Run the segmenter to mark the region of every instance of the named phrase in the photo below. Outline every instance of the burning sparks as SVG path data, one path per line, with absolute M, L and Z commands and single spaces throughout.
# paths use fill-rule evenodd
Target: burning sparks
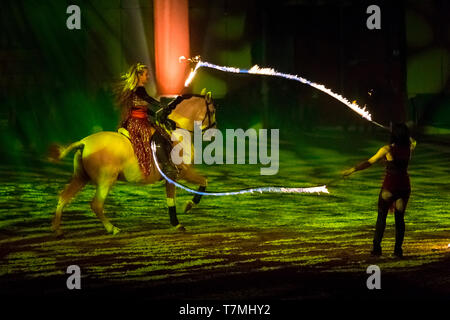
M 199 55 L 192 59 L 187 59 L 184 57 L 180 57 L 180 62 L 185 61 L 190 61 L 196 63 L 195 69 L 193 69 L 185 82 L 185 87 L 189 86 L 197 71 L 201 67 L 205 67 L 219 70 L 224 72 L 241 73 L 256 74 L 279 77 L 300 82 L 306 84 L 327 94 L 344 104 L 364 118 L 380 126 L 381 125 L 373 121 L 370 113 L 366 110 L 365 105 L 362 109 L 355 101 L 351 102 L 349 100 L 327 88 L 324 85 L 315 83 L 296 75 L 286 74 L 275 71 L 273 68 L 261 68 L 257 65 L 253 66 L 250 70 L 215 65 L 207 62 L 201 61 Z
M 156 155 L 156 146 L 154 142 L 152 142 L 151 147 L 155 165 L 158 171 L 163 177 L 167 181 L 172 184 L 191 193 L 202 195 L 224 196 L 235 195 L 250 193 L 264 193 L 262 192 L 277 193 L 330 193 L 325 185 L 316 187 L 300 188 L 273 187 L 261 187 L 257 188 L 245 189 L 237 191 L 225 192 L 203 192 L 194 190 L 182 185 L 171 179 L 163 172 L 159 166 L 158 161 Z
M 239 68 L 229 67 L 220 66 L 198 60 L 198 61 L 195 67 L 191 72 L 185 82 L 185 87 L 189 86 L 189 85 L 195 76 L 195 75 L 197 71 L 200 67 L 204 67 L 216 69 L 224 72 L 239 73 L 244 73 L 246 72 L 242 72 Z

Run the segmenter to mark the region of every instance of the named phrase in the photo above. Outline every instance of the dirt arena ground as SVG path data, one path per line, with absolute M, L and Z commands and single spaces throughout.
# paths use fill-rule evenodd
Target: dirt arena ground
M 76 294 L 66 289 L 66 270 L 69 265 L 77 265 L 81 268 L 82 288 L 77 294 L 87 297 L 98 296 L 135 297 L 150 301 L 186 300 L 197 301 L 255 300 L 288 301 L 334 299 L 450 299 L 450 214 L 448 207 L 450 196 L 450 143 L 446 140 L 426 138 L 420 140 L 410 165 L 410 174 L 413 188 L 406 214 L 406 234 L 403 260 L 392 257 L 394 242 L 394 216 L 389 214 L 383 245 L 383 257 L 377 258 L 369 256 L 376 217 L 376 204 L 384 168 L 379 165 L 329 185 L 330 195 L 284 194 L 252 194 L 222 197 L 206 196 L 190 214 L 182 214 L 182 206 L 192 195 L 180 190 L 177 199 L 179 219 L 187 228 L 186 233 L 179 233 L 170 226 L 166 208 L 163 183 L 147 186 L 117 183 L 106 201 L 105 212 L 122 232 L 115 236 L 108 235 L 89 207 L 95 188 L 89 184 L 65 210 L 62 225 L 66 236 L 58 241 L 50 231 L 50 223 L 56 204 L 58 194 L 71 177 L 71 156 L 59 164 L 52 164 L 39 157 L 24 154 L 21 161 L 5 163 L 0 168 L 0 294 L 5 297 L 34 296 L 62 296 Z M 300 187 L 324 184 L 336 177 L 340 171 L 375 153 L 384 141 L 370 136 L 348 133 L 339 134 L 323 130 L 280 143 L 280 170 L 277 176 L 259 176 L 260 165 L 225 165 L 201 166 L 197 169 L 209 178 L 209 191 L 222 191 L 269 185 Z M 368 265 L 378 265 L 381 270 L 381 290 L 367 290 Z

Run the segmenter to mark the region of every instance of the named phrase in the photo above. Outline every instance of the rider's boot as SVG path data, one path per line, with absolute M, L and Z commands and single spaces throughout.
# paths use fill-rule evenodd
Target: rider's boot
M 157 159 L 163 173 L 171 179 L 176 181 L 179 171 L 175 164 L 171 161 L 170 157 L 171 147 L 172 147 L 168 141 L 156 132 L 153 138 L 155 142 L 156 146 L 156 153 Z

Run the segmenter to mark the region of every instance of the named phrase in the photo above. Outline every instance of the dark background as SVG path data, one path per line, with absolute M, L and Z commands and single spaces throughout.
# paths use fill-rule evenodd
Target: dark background
M 450 2 L 441 0 L 429 1 L 308 1 L 304 0 L 270 1 L 190 0 L 189 6 L 191 56 L 201 55 L 204 60 L 215 64 L 248 68 L 255 64 L 274 68 L 278 71 L 298 75 L 326 86 L 361 105 L 367 105 L 375 120 L 385 125 L 392 121 L 405 121 L 419 133 L 446 133 L 450 125 L 449 110 L 450 106 L 448 81 L 450 37 Z M 28 1 L 2 1 L 0 44 L 0 143 L 3 149 L 17 156 L 2 157 L 15 161 L 19 160 L 17 154 L 26 151 L 43 153 L 51 142 L 67 143 L 101 130 L 116 130 L 118 113 L 113 104 L 111 83 L 133 63 L 140 60 L 150 66 L 152 80 L 147 89 L 153 96 L 158 96 L 154 82 L 153 1 L 124 0 L 60 1 Z M 312 88 L 293 81 L 270 77 L 228 74 L 209 69 L 201 69 L 189 90 L 198 93 L 204 87 L 212 91 L 219 106 L 218 119 L 221 128 L 252 127 L 281 128 L 281 135 L 293 137 L 305 130 L 315 130 L 321 127 L 332 127 L 348 130 L 377 130 L 375 126 L 361 118 L 339 102 Z M 66 25 L 66 9 L 72 3 L 81 7 L 81 30 L 67 30 Z M 381 9 L 381 30 L 368 30 L 366 7 L 376 3 Z

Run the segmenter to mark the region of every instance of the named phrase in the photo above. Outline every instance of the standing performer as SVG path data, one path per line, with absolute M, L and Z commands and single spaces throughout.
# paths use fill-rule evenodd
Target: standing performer
M 358 165 L 343 172 L 343 176 L 348 176 L 357 171 L 366 169 L 376 162 L 381 159 L 386 159 L 386 173 L 379 196 L 378 203 L 378 215 L 371 254 L 379 257 L 382 253 L 381 243 L 385 228 L 388 211 L 392 205 L 395 209 L 395 219 L 396 235 L 394 255 L 398 257 L 403 257 L 403 252 L 402 247 L 405 230 L 404 214 L 409 198 L 411 190 L 409 176 L 407 170 L 412 151 L 415 147 L 416 143 L 410 136 L 408 127 L 404 123 L 392 125 L 390 144 L 382 147 L 374 156 Z
M 165 129 L 156 124 L 156 119 L 157 109 L 163 107 L 158 101 L 148 95 L 144 86 L 148 81 L 148 70 L 147 66 L 140 63 L 136 63 L 130 67 L 129 71 L 123 76 L 121 81 L 116 89 L 117 103 L 121 109 L 121 117 L 120 126 L 128 130 L 135 154 L 136 154 L 140 167 L 144 176 L 149 176 L 152 165 L 152 155 L 150 141 L 153 135 L 157 145 L 157 156 L 162 165 L 163 169 L 168 176 L 172 178 L 176 178 L 177 169 L 170 160 L 171 141 L 169 136 Z M 173 122 L 167 117 L 171 110 L 171 107 L 167 107 L 160 113 L 159 122 L 173 129 Z M 151 115 L 150 121 L 148 115 Z

